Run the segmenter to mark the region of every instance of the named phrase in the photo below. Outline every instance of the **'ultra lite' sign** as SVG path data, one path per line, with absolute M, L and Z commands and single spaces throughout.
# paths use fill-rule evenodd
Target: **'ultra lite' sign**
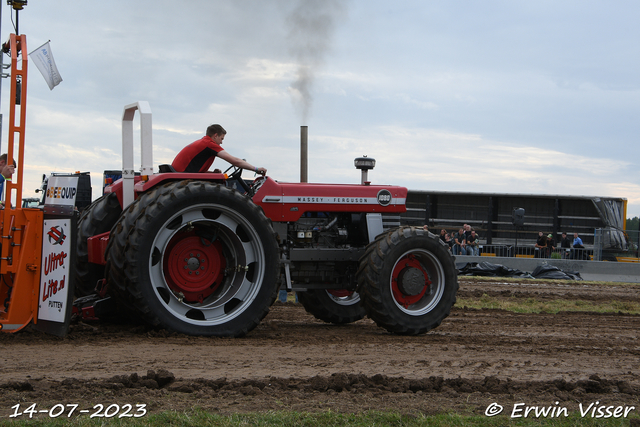
M 71 239 L 67 237 L 71 231 L 69 227 L 70 223 L 69 219 L 50 219 L 44 221 L 43 251 L 39 302 L 38 319 L 60 322 L 65 322 L 66 306 L 68 293 L 69 269 L 69 256 L 71 248 Z
M 49 218 L 44 220 L 42 260 L 40 285 L 38 319 L 64 323 L 67 311 L 69 291 L 72 234 L 72 223 L 71 218 Z M 77 189 L 78 177 L 65 177 L 51 176 L 48 181 L 45 202 L 45 206 L 66 206 L 73 210 Z

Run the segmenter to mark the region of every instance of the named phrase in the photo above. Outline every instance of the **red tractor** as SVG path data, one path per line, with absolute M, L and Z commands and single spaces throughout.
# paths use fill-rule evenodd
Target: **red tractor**
M 399 334 L 420 334 L 438 326 L 447 315 L 455 302 L 458 285 L 454 259 L 438 237 L 420 228 L 400 226 L 400 213 L 405 211 L 406 188 L 387 185 L 356 185 L 285 183 L 261 177 L 249 184 L 242 179 L 240 168 L 229 173 L 175 173 L 166 165 L 160 165 L 161 173 L 152 173 L 151 114 L 146 101 L 126 106 L 123 116 L 123 178 L 107 188 L 105 194 L 84 211 L 78 223 L 76 296 L 90 294 L 105 275 L 108 294 L 120 305 L 138 313 L 147 323 L 187 334 L 237 337 L 247 334 L 265 317 L 281 286 L 296 293 L 306 310 L 323 321 L 339 324 L 357 321 L 366 315 L 388 331 Z M 133 171 L 133 117 L 136 110 L 140 110 L 142 169 L 137 176 Z M 356 160 L 356 166 L 363 170 L 363 178 L 374 161 L 365 157 Z

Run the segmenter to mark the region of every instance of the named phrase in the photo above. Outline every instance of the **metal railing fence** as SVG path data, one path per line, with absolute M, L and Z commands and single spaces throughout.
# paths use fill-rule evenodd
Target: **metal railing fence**
M 491 245 L 481 244 L 474 248 L 465 247 L 463 251 L 460 247 L 453 246 L 452 249 L 454 255 L 471 255 L 487 257 L 506 257 L 560 259 L 587 260 L 593 259 L 593 249 L 555 248 L 551 250 L 547 249 L 541 249 L 528 245 L 517 246 L 513 245 Z
M 450 248 L 454 255 L 470 255 L 490 257 L 511 257 L 532 258 L 607 261 L 630 262 L 640 262 L 640 232 L 636 230 L 622 232 L 624 231 L 608 228 L 594 230 L 594 244 L 581 248 L 536 248 L 534 244 L 527 242 L 520 244 L 494 244 L 490 245 L 481 243 L 473 248 L 454 245 Z

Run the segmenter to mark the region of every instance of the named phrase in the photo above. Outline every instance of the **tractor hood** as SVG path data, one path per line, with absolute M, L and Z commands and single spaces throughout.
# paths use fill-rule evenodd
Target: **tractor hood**
M 406 211 L 407 188 L 403 187 L 387 185 L 326 184 L 294 183 L 281 183 L 267 177 L 254 195 L 253 201 L 263 209 L 266 215 L 274 221 L 296 221 L 306 212 L 353 212 L 382 213 L 401 213 Z

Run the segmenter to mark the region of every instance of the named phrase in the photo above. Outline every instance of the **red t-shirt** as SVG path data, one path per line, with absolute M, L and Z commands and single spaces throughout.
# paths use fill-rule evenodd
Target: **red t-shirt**
M 208 135 L 201 139 L 189 144 L 180 151 L 172 163 L 173 168 L 178 172 L 206 172 L 212 164 L 218 153 L 224 149 L 221 146 L 215 143 Z

